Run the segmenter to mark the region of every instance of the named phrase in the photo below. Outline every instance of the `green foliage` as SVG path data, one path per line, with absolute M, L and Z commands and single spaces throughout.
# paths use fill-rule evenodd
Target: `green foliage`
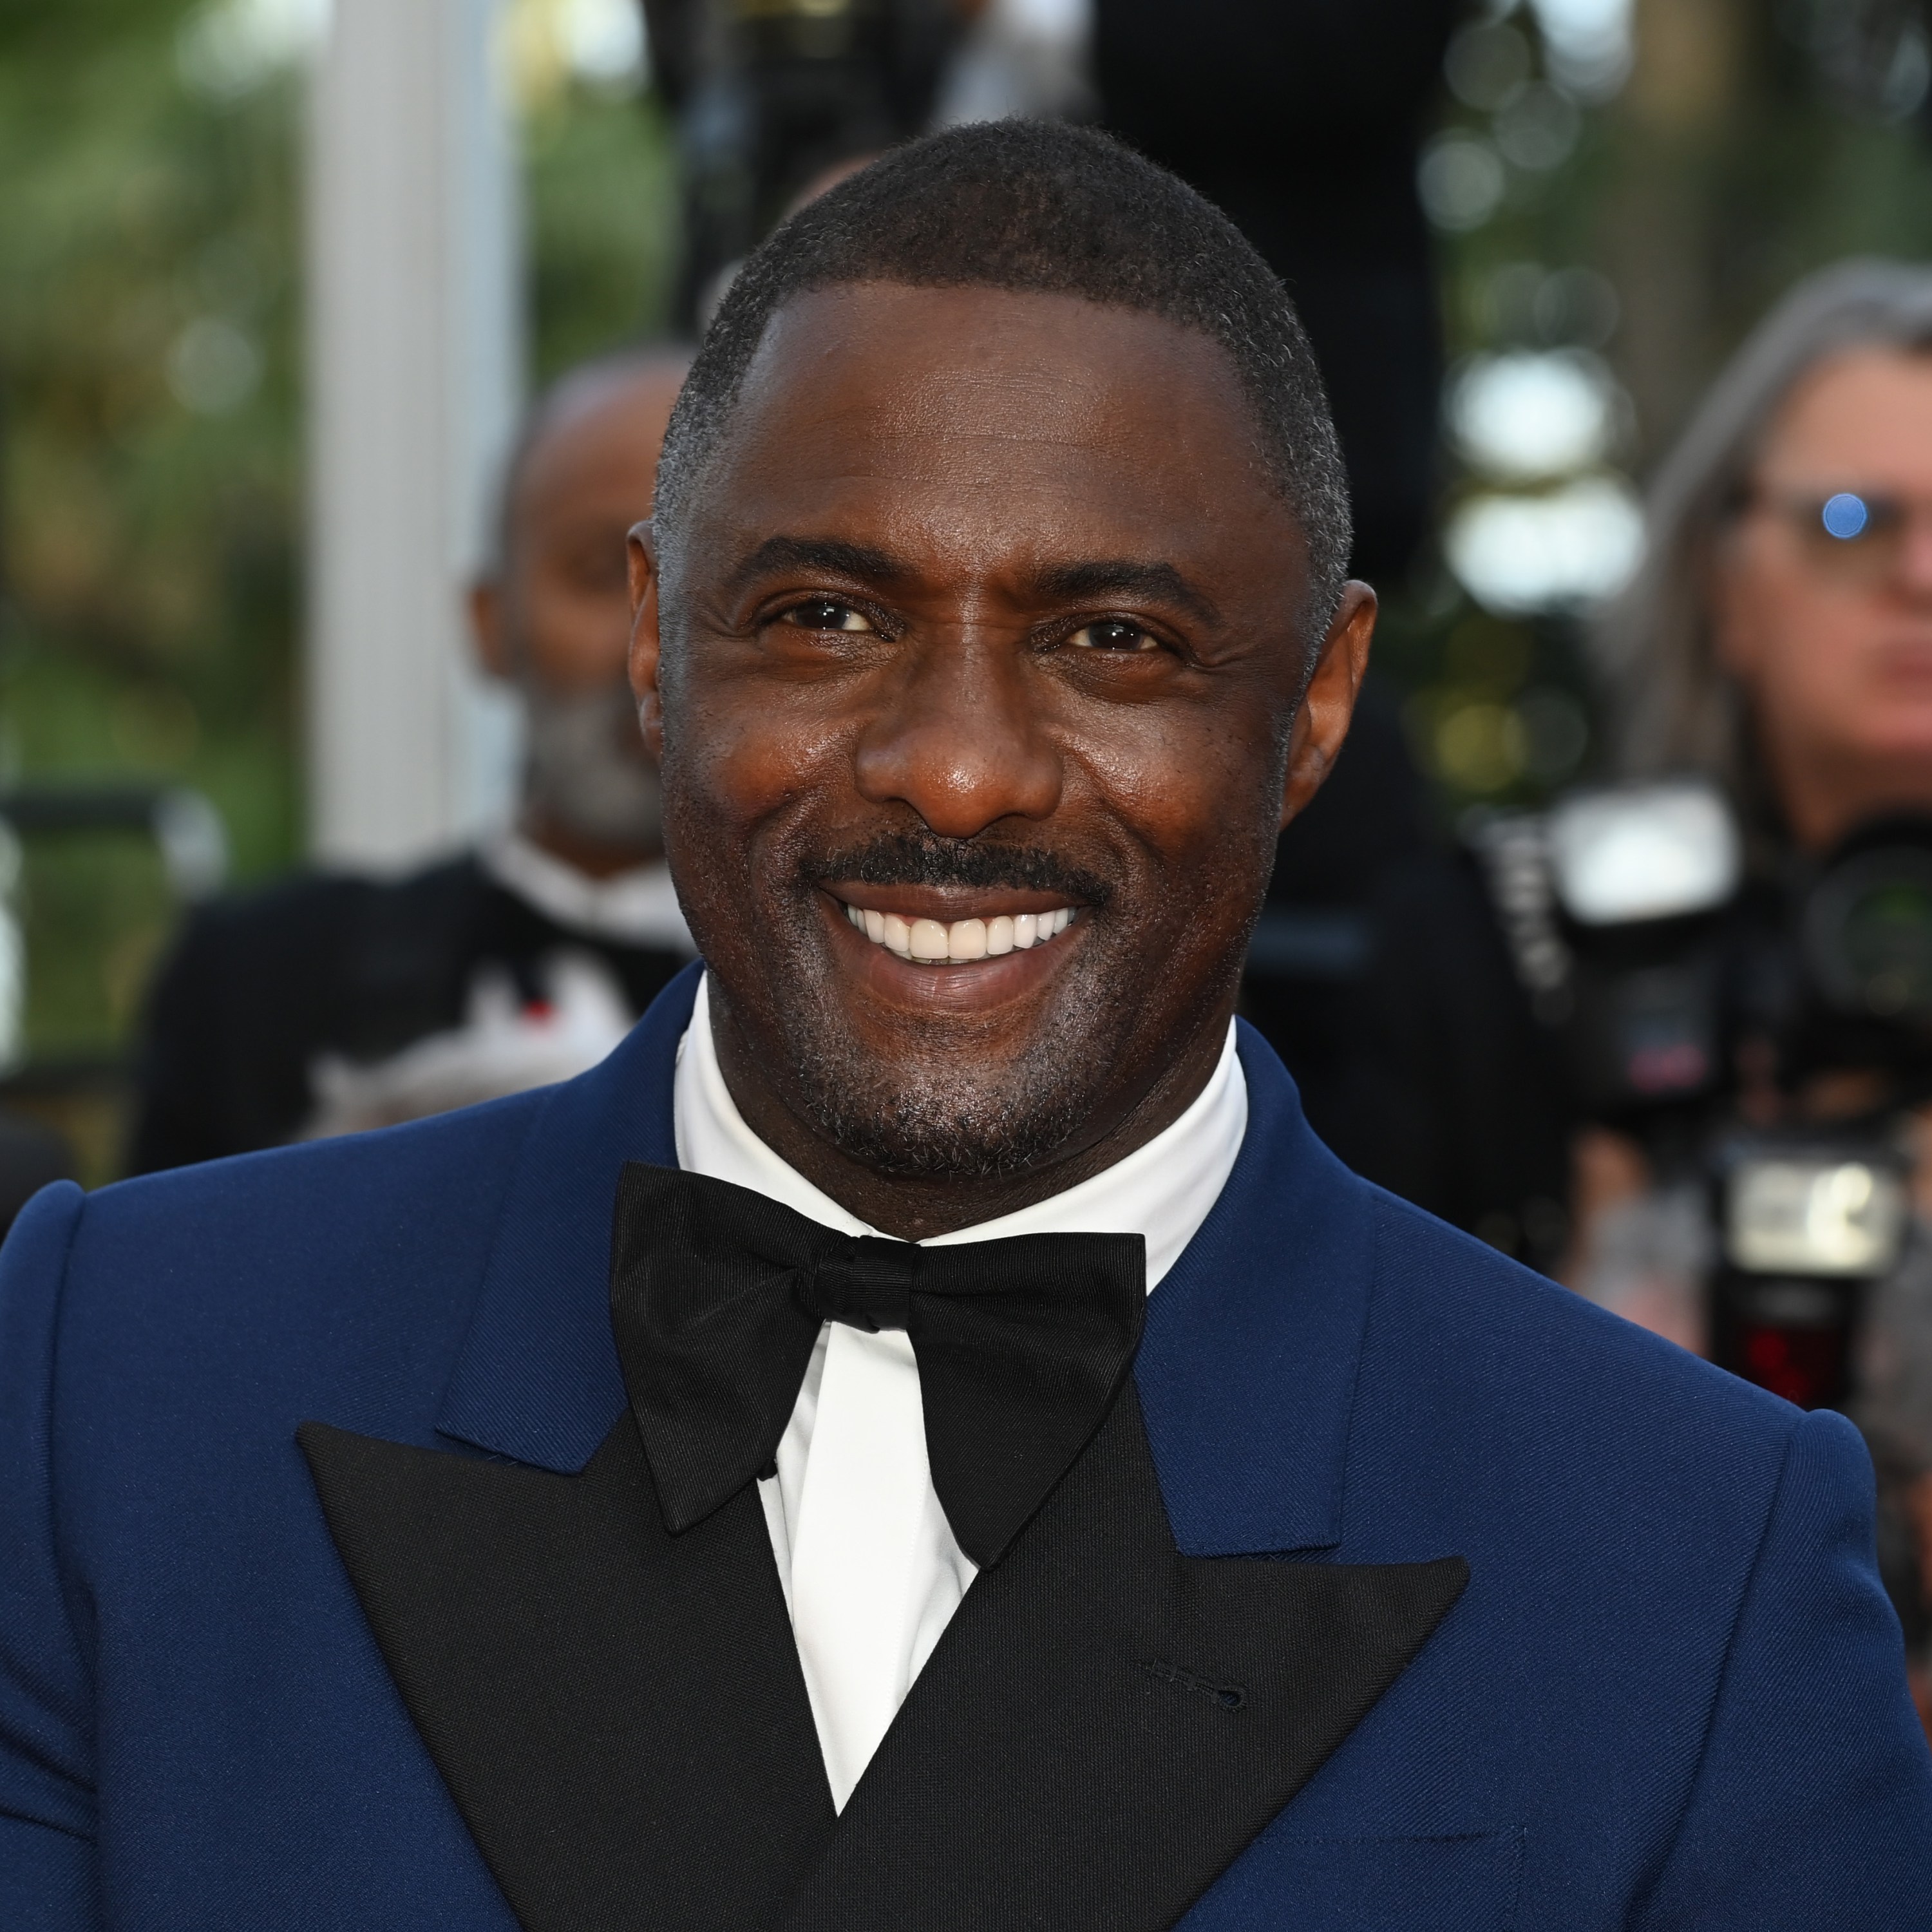
M 0 0 L 0 782 L 185 783 L 212 796 L 227 825 L 238 878 L 260 878 L 296 861 L 302 848 L 299 698 L 302 449 L 300 287 L 302 78 L 286 67 L 229 87 L 197 84 L 182 55 L 202 0 Z M 527 109 L 525 130 L 531 376 L 539 381 L 584 356 L 662 330 L 676 242 L 674 157 L 662 117 L 633 97 L 554 80 Z M 38 1064 L 100 1058 L 123 1043 L 173 911 L 153 850 L 133 836 L 71 834 L 31 839 L 16 901 L 28 944 L 27 1040 Z M 111 1118 L 61 1114 L 100 1178 L 116 1136 Z
M 620 344 L 662 334 L 666 327 L 677 240 L 676 171 L 671 135 L 656 103 L 580 90 L 532 107 L 526 122 L 524 144 L 532 382 L 542 384 L 575 363 Z
M 296 120 L 292 86 L 281 82 L 222 105 L 195 100 L 179 82 L 173 54 L 182 8 L 146 0 L 92 0 L 60 20 L 0 27 L 0 392 L 4 396 L 6 618 L 0 640 L 0 751 L 14 776 L 178 778 L 208 790 L 224 812 L 242 868 L 260 872 L 286 860 L 298 834 L 292 694 L 297 592 L 294 533 L 298 472 L 296 302 Z

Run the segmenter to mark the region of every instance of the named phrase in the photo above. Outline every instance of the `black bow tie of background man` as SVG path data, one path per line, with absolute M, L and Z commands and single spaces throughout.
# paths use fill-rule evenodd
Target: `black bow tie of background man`
M 1126 1376 L 1141 1336 L 1145 1303 L 1145 1243 L 1139 1234 L 1040 1234 L 938 1247 L 837 1233 L 752 1190 L 694 1174 L 633 1162 L 622 1170 L 616 1204 L 610 1295 L 614 1328 L 626 1385 L 668 1528 L 675 1534 L 700 1521 L 772 1466 L 824 1320 L 868 1330 L 905 1330 L 917 1358 L 930 1468 L 935 1490 L 960 1549 L 981 1568 L 996 1564 L 1099 1427 Z

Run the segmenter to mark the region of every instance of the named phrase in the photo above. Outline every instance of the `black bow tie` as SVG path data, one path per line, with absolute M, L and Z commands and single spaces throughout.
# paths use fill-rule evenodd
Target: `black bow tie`
M 702 1520 L 772 1465 L 824 1320 L 870 1330 L 905 1330 L 917 1360 L 933 1485 L 961 1550 L 982 1568 L 996 1563 L 1098 1428 L 1126 1377 L 1140 1337 L 1145 1306 L 1144 1241 L 1138 1234 L 1041 1234 L 936 1248 L 837 1233 L 754 1191 L 694 1174 L 632 1162 L 622 1170 L 615 1210 L 610 1300 L 623 1375 L 668 1528 L 675 1534 Z

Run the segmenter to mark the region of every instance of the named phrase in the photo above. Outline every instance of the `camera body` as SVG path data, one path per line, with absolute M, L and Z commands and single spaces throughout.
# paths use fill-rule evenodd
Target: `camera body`
M 1728 802 L 1706 781 L 1685 778 L 1572 793 L 1544 814 L 1491 814 L 1470 828 L 1513 960 L 1580 1118 L 1618 1130 L 1639 1142 L 1660 1180 L 1694 1183 L 1705 1198 L 1712 1239 L 1704 1290 L 1710 1352 L 1722 1365 L 1806 1407 L 1843 1406 L 1855 1393 L 1858 1330 L 1871 1285 L 1897 1266 L 1910 1226 L 1910 1110 L 1932 1094 L 1932 818 L 1894 816 L 1859 827 L 1821 860 L 1787 854 L 1753 868 Z

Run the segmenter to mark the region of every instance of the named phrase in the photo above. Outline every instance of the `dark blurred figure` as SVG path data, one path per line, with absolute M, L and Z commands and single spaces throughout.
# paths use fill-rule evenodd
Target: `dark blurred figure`
M 1372 582 L 1399 580 L 1424 535 L 1432 502 L 1441 353 L 1430 238 L 1415 187 L 1419 146 L 1439 89 L 1444 50 L 1466 0 L 1095 0 L 1094 68 L 1104 124 L 1196 186 L 1227 212 L 1288 286 L 1323 371 L 1349 472 L 1357 520 L 1356 573 Z
M 1358 986 L 1365 1053 L 1351 1062 L 1329 1124 L 1330 1143 L 1358 1172 L 1532 1266 L 1552 1274 L 1559 1268 L 1568 1242 L 1570 1142 L 1576 1118 L 1558 1041 L 1534 1017 L 1530 990 L 1519 980 L 1480 859 L 1473 849 L 1413 853 L 1384 874 L 1375 888 L 1369 968 Z
M 1414 186 L 1418 157 L 1461 0 L 1094 0 L 1090 64 L 1102 123 L 1191 182 L 1228 212 L 1289 286 L 1322 368 L 1349 470 L 1358 525 L 1356 573 L 1387 584 L 1400 578 L 1424 533 L 1431 506 L 1441 354 L 1430 238 Z M 922 130 L 934 112 L 951 57 L 986 0 L 644 0 L 658 90 L 678 117 L 687 207 L 683 316 L 699 321 L 718 280 L 819 178 Z
M 685 196 L 685 255 L 678 296 L 679 319 L 687 328 L 702 325 L 734 265 L 822 178 L 926 129 L 947 57 L 980 0 L 644 0 L 657 89 L 677 116 Z
M 525 716 L 526 754 L 518 822 L 470 852 L 398 881 L 328 874 L 302 878 L 250 897 L 217 902 L 194 914 L 151 995 L 130 1167 L 136 1172 L 213 1158 L 311 1136 L 389 1124 L 569 1076 L 601 1059 L 692 951 L 662 856 L 656 774 L 644 751 L 623 669 L 629 632 L 625 534 L 650 508 L 657 454 L 688 356 L 641 351 L 609 358 L 563 378 L 536 407 L 508 471 L 495 566 L 472 596 L 477 651 L 486 670 L 515 686 Z
M 1354 572 L 1386 590 L 1402 583 L 1426 529 L 1434 488 L 1441 350 L 1430 237 L 1414 186 L 1419 145 L 1439 88 L 1443 54 L 1464 0 L 1095 0 L 1093 66 L 1102 124 L 1196 186 L 1229 214 L 1289 287 L 1322 370 L 1348 470 L 1356 521 Z M 1317 1131 L 1339 1140 L 1356 1046 L 1346 1022 L 1352 989 L 1373 961 L 1368 898 L 1390 864 L 1419 850 L 1424 837 L 1424 795 L 1390 693 L 1370 684 L 1334 776 L 1281 841 L 1268 911 L 1252 950 L 1243 1007 L 1290 1065 Z
M 1342 758 L 1308 809 L 1282 834 L 1264 910 L 1250 946 L 1240 1009 L 1269 1040 L 1294 1076 L 1311 1125 L 1338 1148 L 1350 1130 L 1360 1088 L 1363 1038 L 1357 1019 L 1364 977 L 1375 970 L 1378 936 L 1370 904 L 1378 880 L 1424 848 L 1426 812 L 1424 787 L 1408 751 L 1394 697 L 1372 678 L 1364 690 Z
M 16 1112 L 0 1108 L 0 1238 L 3 1238 L 22 1208 L 40 1188 L 57 1180 L 73 1178 L 72 1154 L 62 1138 L 48 1128 Z

